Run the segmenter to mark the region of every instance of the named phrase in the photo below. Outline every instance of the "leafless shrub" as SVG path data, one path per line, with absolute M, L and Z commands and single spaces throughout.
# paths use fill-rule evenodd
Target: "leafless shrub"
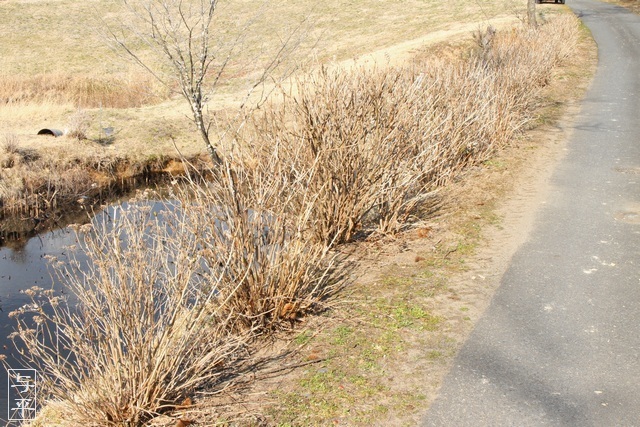
M 30 163 L 38 159 L 39 155 L 32 149 L 28 149 L 20 146 L 18 135 L 12 133 L 8 133 L 3 136 L 1 148 L 0 167 L 6 169 L 25 164 Z
M 66 133 L 66 137 L 73 138 L 79 140 L 86 140 L 88 131 L 90 126 L 90 118 L 86 111 L 81 109 L 77 109 L 69 118 L 69 125 L 68 130 Z
M 233 24 L 220 21 L 219 0 L 197 0 L 186 2 L 179 0 L 126 0 L 122 2 L 125 19 L 105 24 L 106 38 L 114 47 L 156 79 L 164 87 L 181 95 L 189 105 L 193 122 L 213 162 L 217 164 L 223 163 L 218 151 L 219 142 L 214 140 L 211 135 L 212 119 L 208 116 L 207 106 L 210 96 L 223 81 L 243 42 L 264 5 L 255 7 L 248 14 L 246 22 L 238 28 Z M 294 66 L 286 61 L 305 36 L 301 30 L 306 27 L 304 19 L 293 31 L 281 39 L 270 57 L 266 60 L 259 55 L 253 60 L 258 72 L 249 80 L 248 88 L 239 114 L 244 114 L 243 108 L 251 109 L 248 104 L 261 104 L 265 99 L 264 94 L 270 92 L 268 82 L 280 82 L 293 71 Z
M 479 29 L 472 34 L 474 41 L 480 49 L 482 51 L 488 51 L 490 48 L 496 33 L 496 29 L 490 25 L 484 31 Z
M 232 359 L 247 337 L 231 333 L 229 311 L 221 310 L 228 301 L 218 291 L 220 280 L 201 264 L 196 236 L 187 232 L 188 224 L 180 221 L 179 211 L 169 209 L 163 214 L 138 201 L 127 209 L 116 210 L 110 222 L 105 216 L 90 229 L 80 234 L 82 246 L 88 258 L 86 263 L 76 257 L 67 262 L 54 260 L 55 272 L 74 296 L 68 299 L 49 291 L 36 288 L 26 291 L 33 301 L 11 315 L 18 319 L 18 330 L 11 336 L 31 367 L 37 368 L 42 377 L 40 383 L 42 395 L 66 407 L 66 425 L 117 425 L 140 426 L 159 413 L 170 411 L 200 386 L 215 384 L 226 364 Z
M 473 76 L 464 64 L 435 63 L 424 72 L 420 68 L 335 70 L 325 69 L 297 83 L 295 96 L 286 97 L 284 102 L 275 104 L 260 117 L 256 132 L 262 139 L 252 150 L 257 151 L 260 147 L 278 151 L 281 162 L 290 163 L 291 177 L 297 180 L 304 178 L 306 187 L 313 196 L 315 206 L 312 211 L 313 234 L 315 241 L 341 243 L 349 240 L 366 224 L 376 224 L 378 231 L 385 233 L 399 230 L 416 208 L 429 199 L 433 190 L 459 172 L 467 160 L 481 151 L 479 141 L 491 139 L 486 135 L 492 123 L 486 123 L 483 113 L 489 104 L 483 104 L 488 94 L 479 89 L 488 82 L 481 75 Z
M 5 154 L 19 154 L 19 140 L 18 136 L 12 133 L 6 133 L 3 137 L 2 149 Z
M 20 151 L 18 143 L 18 137 L 14 134 L 5 134 L 3 138 L 2 149 L 2 156 L 0 159 L 0 167 L 5 169 L 12 168 L 16 163 L 20 161 Z
M 411 130 L 405 118 L 410 113 L 414 93 L 411 79 L 398 70 L 370 71 L 363 69 L 345 70 L 324 68 L 319 72 L 297 81 L 295 96 L 285 98 L 284 102 L 273 104 L 259 119 L 256 132 L 262 139 L 253 150 L 265 149 L 269 152 L 278 152 L 280 162 L 287 164 L 290 180 L 304 182 L 306 198 L 292 198 L 302 204 L 312 200 L 314 204 L 311 214 L 312 233 L 315 241 L 331 244 L 349 241 L 375 211 L 385 217 L 390 203 L 396 203 L 409 213 L 412 203 L 405 200 L 413 188 L 413 195 L 422 194 L 421 169 L 414 166 L 422 154 L 410 140 Z M 410 169 L 418 175 L 405 173 Z
M 233 163 L 226 162 L 213 176 L 213 180 L 207 185 L 178 195 L 185 206 L 182 219 L 196 239 L 200 253 L 207 267 L 217 279 L 218 296 L 228 302 L 221 309 L 235 320 L 237 329 L 268 332 L 294 323 L 308 314 L 318 311 L 327 297 L 336 290 L 333 257 L 328 254 L 328 246 L 311 242 L 306 238 L 313 206 L 310 201 L 304 205 L 296 205 L 300 210 L 293 210 L 293 195 L 305 198 L 296 191 L 304 191 L 303 182 L 286 182 L 284 175 L 289 172 L 278 161 L 277 152 L 270 159 L 254 168 L 250 159 L 236 157 Z M 295 191 L 283 190 L 283 185 L 289 185 Z

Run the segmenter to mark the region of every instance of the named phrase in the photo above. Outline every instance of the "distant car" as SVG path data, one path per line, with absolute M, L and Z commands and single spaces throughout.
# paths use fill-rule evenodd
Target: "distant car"
M 557 4 L 565 4 L 565 0 L 550 0 L 553 2 Z M 534 0 L 539 4 L 545 2 L 547 1 L 539 0 Z

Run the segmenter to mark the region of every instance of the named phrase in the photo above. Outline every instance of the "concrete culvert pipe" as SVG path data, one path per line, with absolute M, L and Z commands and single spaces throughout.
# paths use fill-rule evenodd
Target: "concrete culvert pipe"
M 51 129 L 45 128 L 38 131 L 37 135 L 50 135 L 55 137 L 59 137 L 63 135 L 63 131 L 56 129 Z

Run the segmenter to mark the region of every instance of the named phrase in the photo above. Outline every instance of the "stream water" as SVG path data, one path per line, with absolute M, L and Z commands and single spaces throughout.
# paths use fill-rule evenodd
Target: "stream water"
M 62 259 L 66 254 L 66 247 L 76 243 L 76 233 L 67 227 L 45 233 L 28 240 L 25 245 L 17 248 L 0 247 L 0 354 L 7 355 L 7 363 L 11 369 L 25 369 L 14 356 L 15 350 L 12 342 L 8 337 L 14 330 L 16 324 L 15 319 L 9 318 L 9 313 L 30 302 L 29 297 L 21 292 L 34 286 L 38 286 L 46 289 L 59 288 L 59 284 L 55 281 L 50 273 L 46 256 L 51 255 Z M 0 368 L 0 419 L 7 419 L 16 418 L 14 410 L 10 415 L 10 406 L 16 408 L 17 402 L 13 400 L 14 394 L 8 382 L 7 370 Z

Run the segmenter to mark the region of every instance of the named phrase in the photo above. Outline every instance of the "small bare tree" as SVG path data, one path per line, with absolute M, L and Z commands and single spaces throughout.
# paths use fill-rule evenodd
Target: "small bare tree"
M 112 43 L 169 89 L 178 91 L 190 105 L 193 121 L 213 162 L 218 165 L 222 161 L 211 135 L 211 121 L 205 117 L 205 108 L 212 92 L 218 85 L 250 26 L 258 14 L 254 14 L 237 33 L 236 37 L 226 43 L 218 36 L 227 29 L 217 27 L 215 20 L 219 6 L 219 0 L 121 0 L 128 17 L 117 24 L 106 25 L 108 37 Z M 298 44 L 301 24 L 284 39 L 278 51 L 265 65 L 261 73 L 251 84 L 246 99 L 272 75 Z M 290 71 L 282 73 L 287 76 Z M 150 49 L 151 58 L 147 53 Z

